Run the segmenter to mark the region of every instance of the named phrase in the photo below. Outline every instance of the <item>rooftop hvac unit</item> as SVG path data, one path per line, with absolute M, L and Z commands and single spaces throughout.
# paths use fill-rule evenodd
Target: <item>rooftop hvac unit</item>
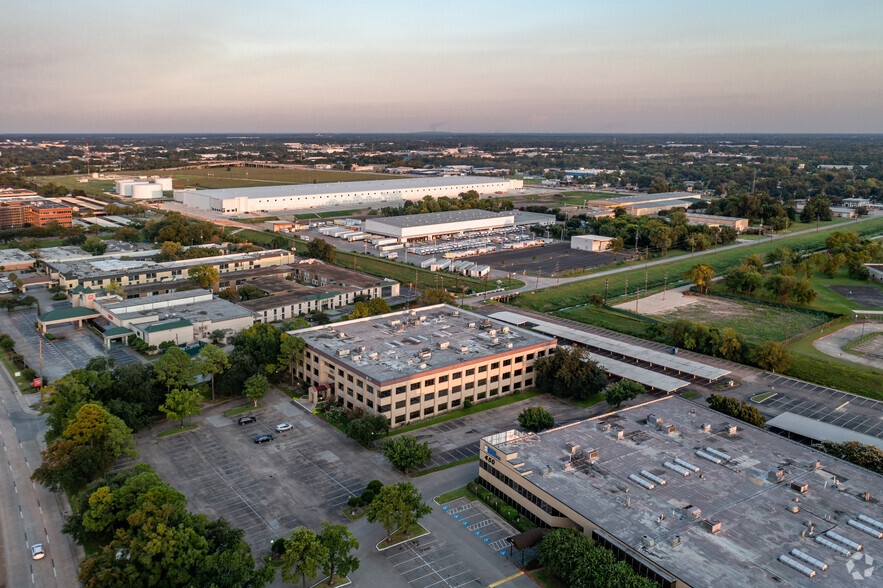
M 587 450 L 585 453 L 586 457 L 591 461 L 594 461 L 598 459 L 599 455 L 599 454 L 598 450 Z
M 618 440 L 622 440 L 624 437 L 624 431 L 620 429 L 621 430 L 617 430 L 614 434 L 614 438 Z
M 378 355 L 378 353 L 376 352 L 372 352 L 368 354 L 369 359 L 377 359 Z
M 829 548 L 839 553 L 848 557 L 853 553 L 844 547 L 830 540 L 823 536 L 819 535 L 815 539 L 816 542 Z
M 883 531 L 878 529 L 862 523 L 854 519 L 848 519 L 847 524 L 878 539 L 883 538 Z
M 508 326 L 504 326 L 500 329 L 503 334 L 507 334 L 510 332 L 510 328 Z
M 706 447 L 705 450 L 706 452 L 721 458 L 723 460 L 727 461 L 732 458 L 727 454 L 715 449 L 711 447 Z
M 811 569 L 799 562 L 786 555 L 779 555 L 778 560 L 792 568 L 798 571 L 811 578 L 816 575 L 816 571 Z
M 397 319 L 396 319 L 389 321 L 390 326 L 395 326 L 399 325 L 401 321 Z
M 700 519 L 702 510 L 698 507 L 688 507 L 684 510 L 688 516 L 694 519 Z
M 702 520 L 702 525 L 704 529 L 713 534 L 717 534 L 721 532 L 722 525 L 721 522 L 708 519 Z
M 429 351 L 422 351 L 420 355 L 421 359 L 427 360 L 431 358 L 433 354 Z
M 700 450 L 696 450 L 696 455 L 702 458 L 712 462 L 716 464 L 721 464 L 721 459 L 716 456 L 711 455 Z
M 596 429 L 599 431 L 605 432 L 609 430 L 610 429 L 610 425 L 608 422 L 604 421 L 598 421 L 596 425 Z
M 511 343 L 507 343 L 506 346 L 507 349 L 511 349 L 513 348 L 513 344 L 510 342 Z
M 427 321 L 428 319 L 428 317 L 424 315 L 421 315 L 419 318 L 420 321 L 423 322 Z
M 709 423 L 702 423 L 701 427 L 701 431 L 702 430 L 706 432 L 710 432 L 711 430 L 711 424 Z
M 700 468 L 680 458 L 675 458 L 673 462 L 691 471 L 695 472 L 699 472 Z
M 474 328 L 476 327 L 476 323 L 474 322 L 469 322 L 467 325 L 468 328 Z
M 359 354 L 354 354 L 356 355 L 352 355 L 351 358 L 354 361 L 360 361 L 362 358 L 363 357 Z
M 724 425 L 725 430 L 726 430 L 728 435 L 736 435 L 738 431 L 738 427 L 735 425 L 728 423 Z
M 497 333 L 496 329 L 492 329 L 488 330 L 488 336 L 490 337 L 494 337 L 498 334 Z
M 801 484 L 796 482 L 792 482 L 790 486 L 792 490 L 802 494 L 808 492 L 808 484 L 806 483 Z
M 337 355 L 342 357 L 350 354 L 350 350 L 348 349 L 338 349 L 337 351 Z
M 417 314 L 416 310 L 410 310 L 409 313 L 412 317 L 416 316 Z
M 461 346 L 460 349 L 460 353 L 467 353 L 469 350 L 470 349 L 466 346 Z
M 565 445 L 568 452 L 568 453 L 575 454 L 578 452 L 581 447 L 579 444 L 572 443 L 570 442 L 566 442 Z
M 358 349 L 359 352 L 363 352 L 366 351 L 366 347 L 364 346 L 359 346 Z
M 662 419 L 653 414 L 648 414 L 647 418 L 646 419 L 646 423 L 649 425 L 654 425 L 658 424 L 662 422 Z
M 662 465 L 667 468 L 671 470 L 684 476 L 690 476 L 690 471 L 683 467 L 674 463 L 670 462 L 666 462 Z
M 797 549 L 792 549 L 790 554 L 818 568 L 823 571 L 828 569 L 828 565 L 821 561 Z
M 668 434 L 672 434 L 676 433 L 677 429 L 675 425 L 668 425 L 664 427 L 663 427 L 667 433 Z
M 451 314 L 456 317 L 460 315 L 460 314 L 459 310 L 453 310 Z
M 499 339 L 495 337 L 494 337 L 490 339 L 491 344 L 496 345 L 499 343 Z
M 641 470 L 640 475 L 654 482 L 659 485 L 665 485 L 666 481 L 662 478 L 655 475 L 646 470 Z
M 632 474 L 629 477 L 629 479 L 638 484 L 649 490 L 653 490 L 656 486 L 654 484 L 636 475 Z
M 450 344 L 448 341 L 441 341 L 436 345 L 438 345 L 438 349 L 443 350 L 448 348 Z
M 417 366 L 421 369 L 425 369 L 427 368 L 427 364 L 426 363 L 422 363 Z
M 346 334 L 344 332 L 340 332 L 339 335 L 339 337 L 343 339 L 346 338 Z
M 861 551 L 863 546 L 846 538 L 830 530 L 825 533 L 825 535 L 832 540 L 842 544 L 854 551 Z
M 655 543 L 654 539 L 646 535 L 642 535 L 642 543 L 643 547 L 650 548 L 654 547 Z
M 767 476 L 769 481 L 773 482 L 780 483 L 784 480 L 785 474 L 785 470 L 781 468 L 769 471 Z

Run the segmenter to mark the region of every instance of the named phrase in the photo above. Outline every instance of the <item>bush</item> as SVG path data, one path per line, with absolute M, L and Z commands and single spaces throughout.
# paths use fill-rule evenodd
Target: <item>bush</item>
M 471 396 L 470 398 L 466 398 L 463 404 L 464 411 L 469 409 L 473 406 L 473 402 Z
M 761 428 L 765 426 L 765 417 L 761 414 L 757 408 L 749 405 L 746 401 L 722 395 L 712 394 L 706 400 L 711 409 L 715 410 Z
M 466 486 L 467 490 L 472 493 L 472 494 L 477 496 L 478 494 L 479 489 L 477 485 L 473 482 L 469 482 Z
M 367 486 L 367 490 L 370 490 L 376 494 L 378 493 L 383 486 L 382 482 L 378 480 L 372 480 Z
M 532 406 L 524 409 L 518 416 L 519 425 L 526 430 L 537 432 L 554 426 L 554 418 L 552 414 L 542 406 Z
M 353 507 L 359 507 L 363 506 L 363 502 L 361 497 L 357 496 L 353 496 L 347 501 L 348 506 Z
M 66 294 L 62 293 L 57 293 L 52 295 L 52 300 L 59 301 L 64 300 L 68 299 L 67 298 Z
M 32 369 L 26 369 L 21 372 L 22 373 L 22 377 L 27 380 L 33 380 L 36 376 L 36 372 Z
M 271 551 L 273 555 L 281 557 L 284 553 L 286 548 L 286 544 L 287 540 L 284 538 L 280 538 L 272 542 Z
M 362 504 L 367 505 L 374 501 L 375 494 L 372 490 L 366 489 L 361 495 Z

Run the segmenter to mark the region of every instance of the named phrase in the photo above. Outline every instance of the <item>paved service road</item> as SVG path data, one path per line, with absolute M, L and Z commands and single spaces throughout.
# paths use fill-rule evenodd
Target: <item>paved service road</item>
M 48 587 L 77 587 L 77 567 L 82 551 L 69 537 L 61 532 L 63 516 L 69 513 L 69 507 L 64 497 L 49 492 L 29 479 L 33 469 L 40 463 L 40 453 L 46 428 L 44 418 L 22 408 L 19 393 L 13 389 L 14 384 L 6 369 L 0 366 L 0 436 L 5 464 L 0 465 L 4 471 L 0 478 L 0 527 L 2 531 L 3 551 L 5 568 L 0 579 L 11 588 L 31 586 Z M 36 543 L 45 544 L 46 556 L 41 560 L 32 560 L 29 547 Z

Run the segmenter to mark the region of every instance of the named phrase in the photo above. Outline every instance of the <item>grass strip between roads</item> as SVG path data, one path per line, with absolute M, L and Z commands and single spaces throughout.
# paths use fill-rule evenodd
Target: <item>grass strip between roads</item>
M 180 433 L 189 431 L 197 428 L 199 424 L 189 424 L 182 427 L 177 427 L 173 429 L 168 430 L 158 434 L 156 438 L 168 437 Z
M 249 405 L 227 411 L 223 414 L 227 417 L 232 417 L 243 413 L 248 412 L 262 408 L 260 404 L 256 407 Z
M 398 529 L 392 534 L 388 540 L 386 539 L 377 544 L 377 549 L 382 550 L 394 546 L 422 535 L 428 534 L 429 531 L 419 523 L 414 523 L 407 528 L 407 534 L 405 529 Z
M 470 501 L 474 501 L 479 500 L 477 496 L 470 491 L 469 491 L 467 485 L 459 488 L 446 492 L 437 497 L 435 501 L 439 504 L 444 504 L 460 498 L 465 498 Z
M 475 455 L 465 458 L 419 471 L 413 474 L 412 477 L 420 477 L 429 474 L 448 469 L 479 460 L 479 455 Z
M 465 416 L 538 396 L 541 392 L 532 390 L 521 392 L 487 401 L 477 403 L 467 409 L 459 409 L 438 417 L 396 429 L 392 431 L 390 436 L 398 435 Z

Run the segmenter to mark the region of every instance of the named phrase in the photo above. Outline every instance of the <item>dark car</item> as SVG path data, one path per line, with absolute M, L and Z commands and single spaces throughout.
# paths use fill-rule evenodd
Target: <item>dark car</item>
M 238 423 L 239 425 L 243 425 L 252 423 L 256 422 L 256 418 L 253 416 L 243 416 L 238 419 Z
M 259 435 L 253 438 L 254 443 L 259 444 L 271 441 L 273 440 L 273 436 L 268 434 L 263 434 L 265 435 Z

